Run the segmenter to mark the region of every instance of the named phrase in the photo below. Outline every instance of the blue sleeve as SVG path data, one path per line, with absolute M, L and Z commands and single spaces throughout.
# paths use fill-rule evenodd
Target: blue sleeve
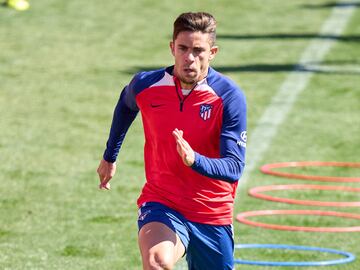
M 246 103 L 245 96 L 236 88 L 231 95 L 224 100 L 223 123 L 220 140 L 220 158 L 210 158 L 195 152 L 195 161 L 191 168 L 203 175 L 216 179 L 232 182 L 238 181 L 244 169 L 245 163 L 246 137 Z
M 109 137 L 106 144 L 106 149 L 103 156 L 104 160 L 111 162 L 115 162 L 128 129 L 136 117 L 139 110 L 136 104 L 135 97 L 134 85 L 136 78 L 135 76 L 131 83 L 123 89 L 117 104 L 114 111 L 112 123 L 110 131 Z

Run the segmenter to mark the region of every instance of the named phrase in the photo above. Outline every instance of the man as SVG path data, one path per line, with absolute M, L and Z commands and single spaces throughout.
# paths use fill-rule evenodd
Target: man
M 146 182 L 138 199 L 139 215 L 139 237 L 138 241 L 144 269 L 172 269 L 177 261 L 185 254 L 189 269 L 204 270 L 233 269 L 233 253 L 234 249 L 232 219 L 233 204 L 238 181 L 244 169 L 246 138 L 246 105 L 244 95 L 233 82 L 210 67 L 210 62 L 216 55 L 218 48 L 215 44 L 216 32 L 216 22 L 213 16 L 207 13 L 182 13 L 174 23 L 173 39 L 170 43 L 170 48 L 175 61 L 174 66 L 148 72 L 139 72 L 123 90 L 115 110 L 107 146 L 98 170 L 101 189 L 110 189 L 109 181 L 115 173 L 117 156 L 126 132 L 140 109 L 145 135 L 145 145 L 144 149 Z

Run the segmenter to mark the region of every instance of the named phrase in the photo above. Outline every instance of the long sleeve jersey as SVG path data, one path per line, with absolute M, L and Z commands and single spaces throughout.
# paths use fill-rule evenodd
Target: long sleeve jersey
M 109 137 L 104 155 L 104 159 L 109 162 L 115 162 L 127 130 L 140 110 L 141 114 L 145 137 L 144 154 L 146 181 L 137 202 L 139 207 L 146 202 L 159 202 L 179 212 L 190 221 L 206 224 L 221 225 L 231 224 L 234 200 L 238 181 L 244 169 L 246 142 L 246 103 L 244 94 L 231 80 L 209 67 L 207 77 L 196 84 L 188 95 L 183 95 L 179 80 L 173 74 L 173 66 L 165 68 L 136 74 L 130 83 L 123 90 L 115 109 Z M 176 128 L 184 131 L 183 136 L 195 152 L 195 162 L 191 167 L 185 166 L 176 148 L 176 142 L 171 132 Z

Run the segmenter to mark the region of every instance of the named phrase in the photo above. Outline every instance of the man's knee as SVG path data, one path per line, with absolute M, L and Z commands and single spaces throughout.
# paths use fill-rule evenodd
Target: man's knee
M 152 252 L 150 251 L 147 257 L 148 258 L 142 258 L 146 260 L 144 262 L 143 260 L 144 269 L 149 270 L 172 270 L 174 266 L 174 257 L 170 254 L 166 252 L 161 252 L 163 253 L 157 252 Z

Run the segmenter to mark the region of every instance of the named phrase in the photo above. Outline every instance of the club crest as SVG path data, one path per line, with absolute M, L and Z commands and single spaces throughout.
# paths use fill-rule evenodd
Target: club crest
M 246 147 L 247 137 L 247 131 L 242 131 L 240 135 L 240 140 L 237 141 L 237 143 L 240 147 L 241 146 L 245 148 Z
M 205 121 L 209 119 L 210 119 L 213 106 L 214 105 L 206 104 L 202 104 L 200 107 L 200 117 Z

